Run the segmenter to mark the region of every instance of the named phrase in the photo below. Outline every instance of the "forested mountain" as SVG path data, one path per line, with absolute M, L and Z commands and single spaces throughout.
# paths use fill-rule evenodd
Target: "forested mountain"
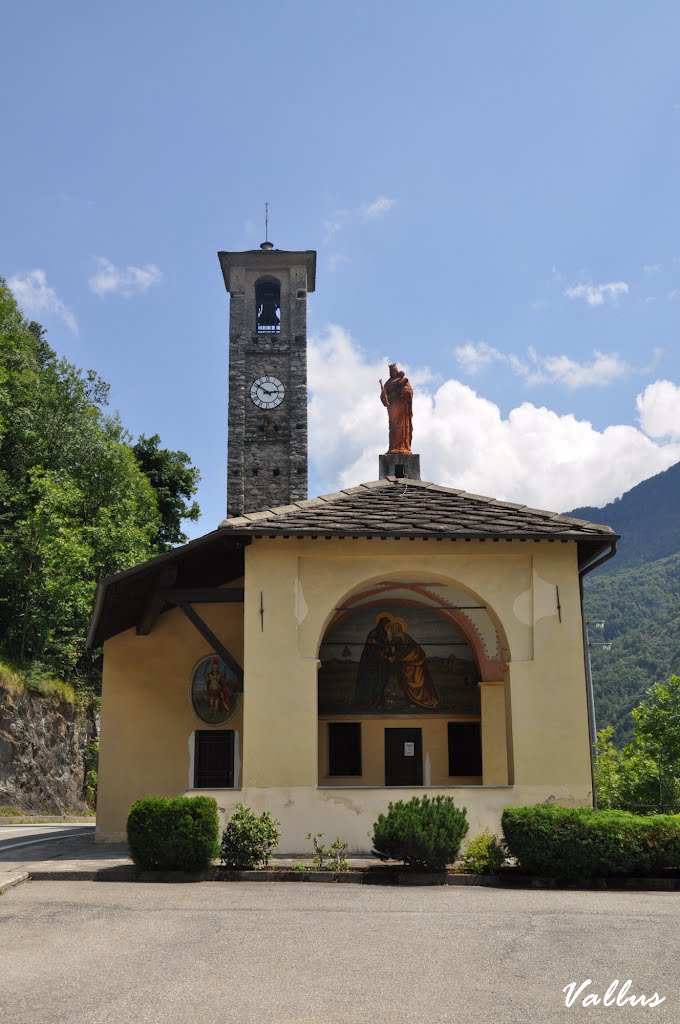
M 680 672 L 680 552 L 648 564 L 608 574 L 596 571 L 591 578 L 586 578 L 585 593 L 586 616 L 590 619 L 604 619 L 605 625 L 604 638 L 613 643 L 610 652 L 594 645 L 591 651 L 598 728 L 611 724 L 615 726 L 616 740 L 630 739 L 633 723 L 629 716 L 631 709 L 638 704 L 647 688 Z M 603 639 L 603 635 L 591 629 L 591 641 Z
M 586 507 L 572 509 L 567 515 L 609 525 L 622 536 L 616 557 L 605 564 L 601 572 L 617 573 L 631 566 L 642 565 L 680 551 L 680 462 L 668 469 L 638 484 L 620 498 L 602 508 Z
M 617 556 L 585 580 L 585 605 L 587 618 L 605 620 L 604 635 L 591 630 L 591 640 L 612 640 L 611 651 L 605 651 L 599 646 L 592 646 L 592 663 L 598 727 L 613 724 L 617 741 L 631 738 L 633 724 L 628 714 L 639 702 L 648 686 L 680 672 L 680 463 L 634 487 L 620 498 L 602 508 L 587 507 L 571 510 L 568 515 L 608 524 L 622 535 Z

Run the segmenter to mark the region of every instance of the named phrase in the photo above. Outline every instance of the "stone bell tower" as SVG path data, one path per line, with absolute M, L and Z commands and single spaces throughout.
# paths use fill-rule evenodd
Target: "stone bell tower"
M 307 434 L 307 294 L 315 289 L 316 251 L 278 251 L 267 241 L 257 250 L 218 253 L 226 288 L 230 294 L 228 428 L 227 517 L 233 517 L 307 498 L 308 455 Z

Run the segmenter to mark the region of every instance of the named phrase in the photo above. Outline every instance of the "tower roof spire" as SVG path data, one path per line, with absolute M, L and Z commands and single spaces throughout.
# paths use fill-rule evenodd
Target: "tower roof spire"
M 265 202 L 265 240 L 260 246 L 261 250 L 270 251 L 273 249 L 273 245 L 268 239 L 268 202 Z

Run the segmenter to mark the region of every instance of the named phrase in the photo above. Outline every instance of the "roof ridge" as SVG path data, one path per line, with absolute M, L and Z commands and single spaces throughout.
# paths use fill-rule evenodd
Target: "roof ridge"
M 318 496 L 225 519 L 220 524 L 220 529 L 249 531 L 268 528 L 281 529 L 276 522 L 289 517 L 291 532 L 313 528 L 307 516 L 301 521 L 296 517 L 307 512 L 319 524 L 318 529 L 332 533 L 347 528 L 361 531 L 432 533 L 448 532 L 439 516 L 464 515 L 464 520 L 457 523 L 454 531 L 461 535 L 472 529 L 473 534 L 504 535 L 507 528 L 512 533 L 527 536 L 537 531 L 546 536 L 556 536 L 559 532 L 576 536 L 583 531 L 616 536 L 616 532 L 609 526 L 510 501 L 479 494 L 427 481 L 406 478 L 386 477 Z M 381 491 L 391 492 L 395 500 L 371 502 L 371 495 Z M 408 491 L 421 493 L 422 501 L 415 502 L 408 512 Z M 480 517 L 472 528 L 463 521 L 471 515 Z M 437 495 L 455 500 L 437 504 Z M 499 520 L 494 523 L 489 517 L 496 509 Z M 469 502 L 472 507 L 464 512 L 464 505 Z M 340 505 L 335 516 L 333 505 Z M 353 517 L 354 526 L 348 526 Z

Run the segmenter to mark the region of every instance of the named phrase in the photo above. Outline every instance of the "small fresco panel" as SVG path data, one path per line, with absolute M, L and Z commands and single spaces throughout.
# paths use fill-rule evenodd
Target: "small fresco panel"
M 231 719 L 237 708 L 242 687 L 235 674 L 222 658 L 215 654 L 203 658 L 196 666 L 193 672 L 190 686 L 192 707 L 197 717 L 207 725 L 219 726 Z

